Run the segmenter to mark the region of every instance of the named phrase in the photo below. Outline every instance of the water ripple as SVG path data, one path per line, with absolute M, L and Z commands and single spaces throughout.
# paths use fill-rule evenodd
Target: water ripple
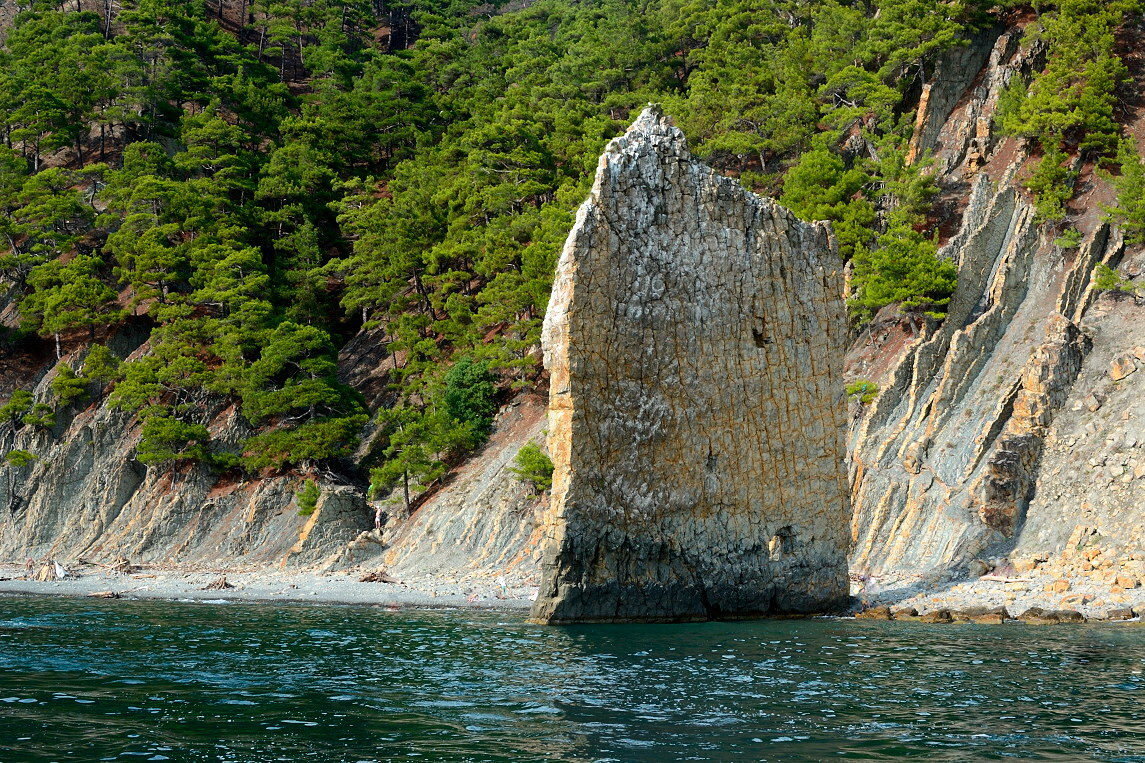
M 181 603 L 0 599 L 0 760 L 314 760 L 379 761 L 410 757 L 439 761 L 703 761 L 927 758 L 931 761 L 1002 759 L 1145 761 L 1145 717 L 1139 704 L 1145 682 L 1145 627 L 1022 628 L 925 626 L 829 620 L 663 626 L 539 628 L 500 613 L 392 612 L 371 608 L 236 605 L 223 608 Z

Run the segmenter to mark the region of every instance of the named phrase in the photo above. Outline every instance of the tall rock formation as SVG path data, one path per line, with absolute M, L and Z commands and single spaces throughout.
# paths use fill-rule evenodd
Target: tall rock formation
M 532 617 L 539 622 L 690 620 L 829 610 L 847 599 L 848 497 L 841 374 L 845 334 L 841 265 L 824 226 L 804 223 L 770 200 L 758 197 L 691 157 L 682 134 L 654 107 L 647 108 L 624 136 L 611 142 L 601 159 L 591 196 L 581 208 L 560 260 L 544 329 L 545 362 L 551 376 L 549 443 L 555 467 L 552 504 L 546 524 L 541 587 Z

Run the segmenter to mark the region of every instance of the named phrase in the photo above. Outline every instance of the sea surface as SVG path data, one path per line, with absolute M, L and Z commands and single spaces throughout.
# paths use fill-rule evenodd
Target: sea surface
M 1145 761 L 1145 626 L 936 626 L 828 619 L 663 626 L 542 627 L 525 624 L 521 614 L 346 607 L 0 598 L 0 761 L 99 760 L 248 761 L 721 761 L 855 759 Z

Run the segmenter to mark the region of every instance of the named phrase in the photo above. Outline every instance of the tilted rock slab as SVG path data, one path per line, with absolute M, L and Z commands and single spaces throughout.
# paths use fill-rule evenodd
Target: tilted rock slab
M 538 622 L 697 620 L 825 611 L 843 604 L 848 594 L 849 495 L 844 460 L 845 411 L 842 378 L 845 326 L 841 266 L 825 225 L 803 223 L 773 201 L 758 197 L 691 157 L 682 133 L 652 106 L 602 156 L 591 195 L 579 212 L 560 259 L 544 328 L 545 363 L 550 373 L 549 446 L 555 468 L 551 507 L 546 519 L 541 588 L 531 616 Z

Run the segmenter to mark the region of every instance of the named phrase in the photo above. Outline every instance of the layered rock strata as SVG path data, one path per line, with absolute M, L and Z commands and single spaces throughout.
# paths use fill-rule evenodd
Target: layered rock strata
M 581 209 L 562 253 L 544 327 L 545 362 L 550 374 L 549 445 L 555 467 L 552 504 L 546 521 L 541 586 L 532 617 L 539 622 L 692 620 L 827 611 L 846 600 L 849 503 L 844 458 L 845 413 L 841 380 L 845 330 L 841 264 L 825 226 L 804 223 L 770 200 L 757 197 L 690 156 L 683 135 L 654 107 L 648 107 L 624 136 L 609 143 L 600 161 L 592 194 Z
M 1132 253 L 1118 232 L 1100 219 L 1111 192 L 1092 167 L 1084 167 L 1069 222 L 1084 238 L 1080 247 L 1061 247 L 1055 228 L 1038 222 L 1023 180 L 1031 162 L 1028 145 L 997 134 L 994 118 L 1001 93 L 1013 78 L 1038 66 L 1044 43 L 1022 44 L 1018 30 L 1008 30 L 988 46 L 989 35 L 947 56 L 968 63 L 990 52 L 972 80 L 936 77 L 920 110 L 917 149 L 935 154 L 938 181 L 962 220 L 939 254 L 958 264 L 959 278 L 944 321 L 898 341 L 893 333 L 864 332 L 852 350 L 848 376 L 873 381 L 881 390 L 872 405 L 857 406 L 850 442 L 854 513 L 852 569 L 893 588 L 954 578 L 996 567 L 1009 575 L 1012 561 L 1028 573 L 1031 565 L 1070 550 L 1073 533 L 1093 529 L 1107 543 L 1113 576 L 1122 564 L 1135 564 L 1141 548 L 1141 483 L 1135 475 L 1138 419 L 1130 397 L 1114 393 L 1129 386 L 1102 375 L 1112 362 L 1142 342 L 1129 328 L 1141 308 L 1124 299 L 1107 313 L 1093 311 L 1099 293 L 1092 278 L 1096 263 L 1116 266 Z M 1106 481 L 1081 474 L 1086 465 Z

